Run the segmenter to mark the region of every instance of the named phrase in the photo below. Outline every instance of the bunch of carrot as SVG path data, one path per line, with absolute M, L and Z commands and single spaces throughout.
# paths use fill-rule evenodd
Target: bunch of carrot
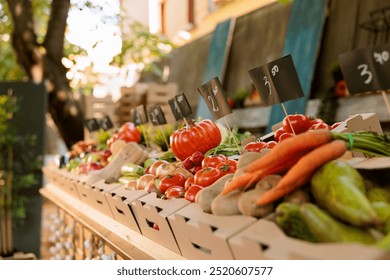
M 246 189 L 267 175 L 286 172 L 276 186 L 265 193 L 255 202 L 260 205 L 270 203 L 297 189 L 309 181 L 316 170 L 328 161 L 338 158 L 344 154 L 347 150 L 347 146 L 344 140 L 335 140 L 328 129 L 309 131 L 287 139 L 279 143 L 267 154 L 246 166 L 244 174 L 234 179 L 227 184 L 221 194 L 226 194 L 237 189 Z

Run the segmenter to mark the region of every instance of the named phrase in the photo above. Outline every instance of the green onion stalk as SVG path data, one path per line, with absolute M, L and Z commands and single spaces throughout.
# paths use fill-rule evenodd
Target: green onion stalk
M 335 140 L 337 139 L 345 141 L 348 145 L 349 150 L 363 153 L 366 155 L 376 157 L 381 157 L 390 156 L 390 133 L 379 134 L 379 133 L 368 131 L 360 131 L 356 132 L 330 132 Z

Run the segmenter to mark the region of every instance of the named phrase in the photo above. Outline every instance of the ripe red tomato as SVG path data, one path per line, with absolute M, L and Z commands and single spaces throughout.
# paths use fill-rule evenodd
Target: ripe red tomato
M 244 149 L 248 151 L 249 152 L 258 152 L 264 148 L 265 148 L 266 144 L 266 142 L 261 141 L 257 142 L 253 141 L 255 142 L 251 142 L 245 145 Z
M 187 190 L 193 185 L 195 185 L 194 180 L 194 176 L 190 176 L 192 177 L 189 177 L 186 181 L 184 185 L 184 189 Z
M 215 167 L 220 163 L 225 161 L 228 160 L 228 157 L 222 154 L 215 154 L 217 155 L 212 155 L 204 157 L 203 161 L 202 159 L 202 165 L 201 163 L 202 168 L 211 167 Z
M 329 125 L 324 122 L 321 123 L 313 124 L 310 128 L 309 130 L 315 130 L 324 129 L 328 129 L 329 131 Z
M 201 165 L 204 158 L 204 154 L 198 151 L 194 152 L 189 158 L 193 163 L 196 167 L 197 166 Z
M 164 194 L 170 186 L 181 186 L 184 190 L 184 185 L 186 181 L 185 177 L 183 175 L 179 174 L 175 174 L 171 175 L 167 175 L 166 177 L 164 177 L 161 179 L 159 188 L 161 193 Z
M 199 166 L 194 166 L 193 170 L 192 171 L 192 172 L 195 176 L 196 172 L 197 172 L 202 169 L 201 165 L 197 165 Z
M 174 185 L 170 187 L 169 187 L 164 194 L 163 198 L 168 199 L 183 198 L 185 194 L 184 188 L 182 186 L 178 186 Z
M 280 142 L 288 138 L 293 137 L 294 137 L 294 134 L 287 132 L 283 133 L 281 136 L 280 134 L 279 141 Z
M 335 90 L 336 96 L 340 97 L 344 97 L 348 95 L 347 85 L 346 84 L 345 80 L 340 80 L 336 83 L 336 87 Z
M 280 137 L 283 133 L 287 132 L 282 128 L 284 127 L 281 127 L 275 131 L 274 134 L 274 140 L 277 142 L 279 142 Z
M 193 122 L 187 126 L 179 130 L 174 131 L 170 137 L 171 149 L 175 156 L 182 161 L 193 154 L 194 152 L 199 151 L 203 154 L 213 148 L 219 145 L 221 141 L 221 133 L 219 129 L 215 123 L 208 119 L 206 119 L 199 122 Z
M 311 126 L 318 123 L 324 123 L 324 120 L 323 120 L 319 118 L 315 118 L 311 119 Z
M 236 160 L 228 159 L 227 161 L 219 163 L 216 167 L 216 168 L 220 170 L 222 174 L 222 176 L 231 173 L 235 173 L 237 169 L 237 162 Z
M 211 167 L 205 167 L 207 168 L 203 168 L 197 172 L 194 176 L 194 183 L 201 186 L 205 187 L 209 186 L 216 181 L 222 176 L 222 172 L 219 169 Z
M 271 149 L 277 145 L 277 142 L 275 141 L 268 141 L 266 144 L 265 148 L 270 149 Z
M 194 167 L 194 163 L 190 158 L 186 158 L 183 162 L 182 160 L 183 166 L 184 168 L 188 170 L 192 169 Z
M 186 191 L 184 197 L 187 200 L 191 202 L 195 202 L 195 200 L 197 193 L 204 187 L 202 187 L 198 185 L 193 185 L 187 190 Z
M 284 118 L 282 123 L 283 127 L 283 128 L 286 132 L 298 134 L 302 133 L 306 131 L 310 128 L 311 124 L 311 121 L 309 117 L 305 115 L 301 114 L 296 114 L 292 115 L 289 115 Z M 293 128 L 293 132 L 290 126 L 290 122 Z
M 236 103 L 235 103 L 234 99 L 233 99 L 229 97 L 227 97 L 227 100 L 230 108 L 234 109 L 236 107 Z
M 141 133 L 139 129 L 131 122 L 125 122 L 119 129 L 117 133 L 113 134 L 111 138 L 107 140 L 107 145 L 110 147 L 112 143 L 116 141 L 117 140 L 122 140 L 126 142 L 126 143 L 133 142 L 139 143 L 141 139 Z

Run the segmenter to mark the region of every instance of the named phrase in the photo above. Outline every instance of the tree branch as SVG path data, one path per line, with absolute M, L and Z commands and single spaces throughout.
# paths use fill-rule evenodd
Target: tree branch
M 62 65 L 61 60 L 63 57 L 64 52 L 63 51 L 65 32 L 67 24 L 67 19 L 70 6 L 70 0 L 53 0 L 52 2 L 50 19 L 49 19 L 47 32 L 43 45 L 45 48 L 47 53 L 46 54 L 50 60 L 54 63 L 58 65 Z
M 30 80 L 37 82 L 41 82 L 43 78 L 43 69 L 41 57 L 38 46 L 37 39 L 34 29 L 33 15 L 31 1 L 27 0 L 7 0 L 12 17 L 13 18 L 14 28 L 12 35 L 12 43 L 13 47 L 17 53 L 17 57 L 18 63 L 22 66 Z

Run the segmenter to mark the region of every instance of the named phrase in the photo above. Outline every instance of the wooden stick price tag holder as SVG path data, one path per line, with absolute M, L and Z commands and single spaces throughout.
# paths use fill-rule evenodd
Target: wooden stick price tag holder
M 390 89 L 390 44 L 382 44 L 373 46 L 367 48 L 357 49 L 350 52 L 344 53 L 339 56 L 340 66 L 349 91 L 352 94 L 374 91 L 380 91 L 384 100 L 387 110 L 390 116 L 390 107 L 385 90 Z
M 137 126 L 140 126 L 148 123 L 148 116 L 147 116 L 145 107 L 142 103 L 132 110 L 132 119 L 133 123 Z M 142 131 L 146 146 L 149 147 L 150 147 L 145 131 L 145 129 L 142 130 Z
M 163 111 L 162 110 L 160 105 L 155 105 L 151 107 L 150 107 L 148 112 L 149 114 L 149 118 L 154 126 L 159 126 L 160 129 L 166 145 L 168 150 L 170 148 L 169 143 L 161 126 L 167 124 L 167 122 Z
M 264 65 L 249 70 L 249 74 L 252 82 L 256 88 L 263 103 L 267 106 L 274 105 L 280 103 L 287 118 L 288 114 L 283 102 L 303 97 L 304 95 L 291 55 L 287 55 L 281 58 Z M 288 118 L 287 119 L 292 131 L 295 135 L 295 132 Z
M 186 126 L 188 126 L 188 124 L 186 118 L 187 117 L 192 114 L 192 109 L 188 102 L 187 98 L 183 92 L 181 92 L 172 98 L 168 101 L 169 104 L 176 121 L 181 120 L 183 120 Z
M 225 116 L 233 112 L 228 102 L 223 89 L 220 81 L 218 77 L 215 77 L 209 81 L 200 87 L 199 86 L 198 91 L 207 105 L 214 118 L 217 119 L 223 118 L 226 126 L 232 136 L 240 154 L 243 154 L 240 148 L 236 138 L 226 120 Z

